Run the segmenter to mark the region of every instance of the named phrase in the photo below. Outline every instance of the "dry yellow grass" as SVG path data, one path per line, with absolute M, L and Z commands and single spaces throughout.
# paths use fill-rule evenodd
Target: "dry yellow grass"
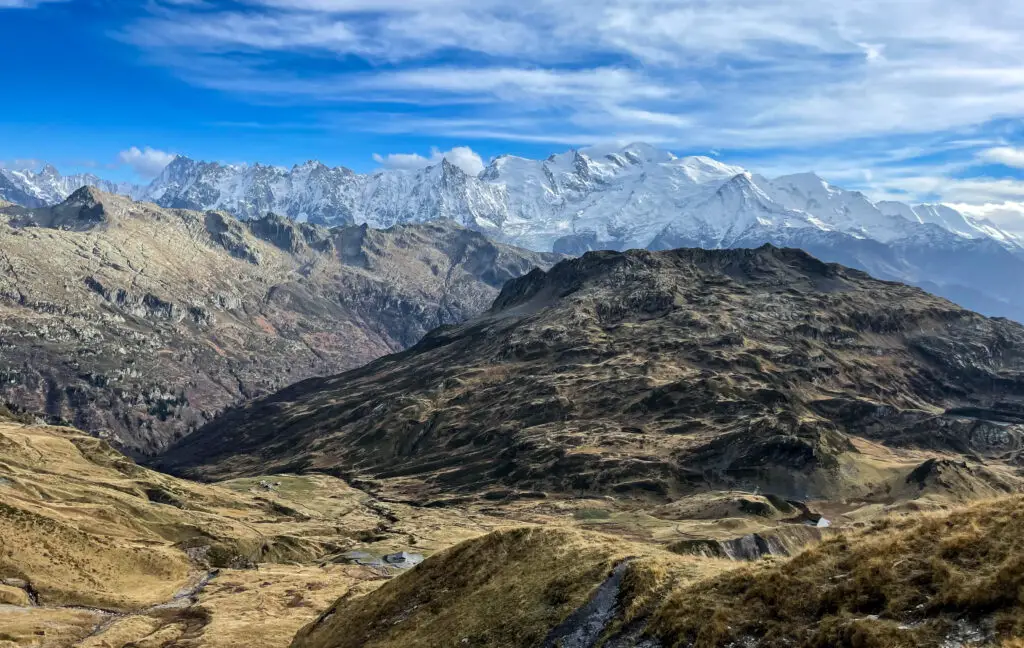
M 675 590 L 654 615 L 650 630 L 666 645 L 691 645 L 699 648 L 740 644 L 748 638 L 758 637 L 762 646 L 784 646 L 880 648 L 935 646 L 952 637 L 973 635 L 989 644 L 1014 645 L 1024 633 L 1024 498 L 1017 496 L 975 504 L 943 515 L 932 513 L 877 521 L 869 529 L 827 541 L 774 568 L 746 568 L 707 582 Z
M 727 539 L 751 532 L 772 532 L 786 515 L 766 498 L 722 491 L 652 508 L 642 501 L 600 498 L 483 500 L 439 508 L 380 501 L 328 475 L 289 475 L 244 479 L 200 485 L 139 467 L 98 440 L 73 430 L 0 421 L 0 578 L 27 580 L 43 607 L 32 607 L 25 588 L 0 584 L 0 646 L 79 646 L 86 648 L 283 648 L 294 640 L 294 648 L 425 648 L 439 645 L 534 646 L 590 599 L 624 561 L 618 605 L 601 630 L 605 639 L 640 630 L 655 634 L 666 644 L 721 646 L 758 632 L 779 645 L 793 637 L 809 637 L 807 646 L 924 646 L 950 632 L 958 615 L 1002 638 L 1022 633 L 1020 606 L 1024 503 L 1018 498 L 978 504 L 952 514 L 924 513 L 870 522 L 893 508 L 875 502 L 858 513 L 855 504 L 833 503 L 837 517 L 858 522 L 841 536 L 788 561 L 770 561 L 737 570 L 738 563 L 673 554 L 663 548 L 674 542 L 695 537 Z M 438 556 L 393 580 L 380 570 L 334 563 L 351 547 L 379 555 L 404 549 Z M 163 604 L 212 566 L 221 573 L 195 595 Z M 884 469 L 906 460 L 880 451 L 868 457 Z M 922 507 L 949 506 L 937 490 Z M 111 610 L 70 609 L 71 604 Z
M 320 475 L 270 477 L 272 489 L 258 487 L 259 480 L 241 480 L 221 485 L 197 484 L 141 468 L 96 439 L 70 429 L 0 422 L 0 577 L 29 580 L 45 605 L 82 605 L 132 612 L 167 600 L 186 584 L 198 568 L 185 552 L 216 567 L 265 562 L 314 562 L 357 546 L 379 554 L 415 547 L 416 552 L 430 553 L 485 533 L 502 522 L 482 515 L 380 503 L 337 479 Z
M 66 646 L 80 640 L 83 648 L 160 647 L 172 644 L 181 648 L 280 648 L 287 645 L 296 631 L 342 595 L 357 596 L 375 588 L 391 574 L 360 566 L 333 564 L 345 550 L 356 548 L 378 555 L 406 549 L 429 554 L 511 522 L 474 512 L 416 508 L 396 503 L 384 504 L 334 478 L 321 475 L 282 475 L 217 484 L 196 484 L 142 468 L 98 440 L 71 429 L 28 425 L 0 418 L 0 579 L 18 579 L 0 589 L 0 644 Z M 212 567 L 220 573 L 194 597 L 174 598 Z M 40 607 L 32 607 L 29 591 L 37 596 Z M 68 605 L 100 609 L 70 609 Z
M 1021 648 L 1024 634 L 1024 498 L 1017 496 L 981 502 L 949 511 L 893 515 L 841 534 L 790 559 L 773 559 L 747 564 L 674 555 L 649 544 L 567 529 L 535 528 L 498 532 L 454 547 L 365 597 L 341 600 L 298 634 L 291 648 L 393 648 L 467 645 L 524 648 L 541 645 L 610 581 L 614 566 L 626 564 L 615 594 L 615 607 L 598 620 L 597 645 L 632 645 L 646 637 L 666 647 L 724 648 L 728 646 L 886 648 L 986 645 Z
M 187 607 L 171 607 L 123 617 L 115 620 L 100 633 L 76 644 L 77 648 L 162 648 L 169 645 L 178 648 L 280 648 L 288 645 L 297 630 L 309 622 L 340 596 L 358 596 L 377 588 L 386 578 L 364 567 L 335 565 L 324 566 L 266 565 L 257 570 L 225 570 L 200 594 L 197 604 Z
M 71 609 L 54 610 L 50 609 L 8 606 L 0 606 L 0 648 L 21 648 L 25 647 L 40 648 L 54 648 L 73 645 L 76 641 L 88 635 L 97 623 L 102 621 L 103 615 L 89 610 Z
M 273 648 L 287 646 L 299 628 L 310 622 L 340 597 L 358 597 L 379 587 L 388 579 L 370 569 L 354 566 L 305 566 L 267 565 L 256 571 L 230 571 L 221 575 L 200 597 L 199 606 L 210 613 L 210 621 L 203 630 L 202 641 L 203 648 Z
M 497 532 L 456 546 L 364 597 L 340 600 L 312 624 L 298 633 L 292 648 L 426 648 L 465 645 L 477 647 L 540 646 L 548 632 L 588 600 L 595 589 L 607 579 L 615 566 L 631 558 L 668 581 L 691 580 L 735 565 L 726 562 L 676 556 L 651 545 L 633 543 L 611 536 L 565 529 L 524 528 Z

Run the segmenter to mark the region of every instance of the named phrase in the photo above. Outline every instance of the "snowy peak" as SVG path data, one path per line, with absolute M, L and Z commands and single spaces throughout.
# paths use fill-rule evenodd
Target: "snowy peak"
M 98 188 L 109 193 L 118 193 L 131 196 L 139 189 L 135 186 L 127 183 L 115 183 L 104 180 L 92 174 L 77 174 L 63 177 L 55 166 L 46 163 L 37 172 L 30 169 L 0 169 L 0 199 L 33 208 L 54 205 L 64 200 L 79 188 L 87 186 Z
M 740 167 L 724 164 L 712 158 L 701 156 L 690 156 L 672 160 L 671 164 L 679 169 L 691 180 L 696 183 L 705 183 L 720 179 L 732 177 L 746 172 Z
M 328 225 L 361 224 L 384 228 L 399 223 L 451 219 L 506 241 L 545 252 L 572 240 L 571 249 L 583 240 L 586 248 L 646 247 L 667 230 L 716 246 L 735 245 L 753 229 L 834 233 L 887 243 L 919 235 L 922 227 L 937 228 L 931 237 L 947 235 L 967 239 L 992 239 L 1009 248 L 1024 249 L 1018 240 L 989 223 L 940 205 L 913 206 L 894 202 L 874 203 L 860 192 L 842 190 L 810 172 L 769 179 L 706 156 L 681 157 L 642 142 L 619 147 L 591 147 L 557 154 L 538 160 L 506 155 L 494 158 L 478 176 L 469 175 L 446 159 L 419 170 L 383 169 L 366 175 L 312 160 L 286 168 L 261 164 L 235 165 L 176 157 L 147 188 L 112 185 L 92 176 L 62 176 L 51 165 L 32 171 L 0 171 L 0 198 L 33 207 L 58 203 L 79 187 L 87 185 L 153 202 L 163 207 L 199 210 L 223 209 L 243 218 L 259 218 L 272 211 L 296 220 Z
M 635 164 L 656 164 L 670 162 L 677 158 L 670 152 L 658 149 L 648 144 L 642 143 L 633 143 L 623 148 L 620 153 L 624 157 L 631 162 Z
M 989 221 L 964 214 L 948 206 L 940 204 L 924 204 L 912 206 L 894 201 L 882 201 L 876 205 L 883 213 L 898 216 L 910 222 L 924 225 L 929 224 L 938 226 L 961 237 L 971 239 L 990 238 L 1006 245 L 1017 246 L 1023 243 L 1014 236 L 1002 230 Z
M 344 168 L 329 168 L 317 161 L 309 161 L 289 169 L 261 164 L 245 165 L 226 165 L 215 162 L 200 162 L 178 155 L 141 194 L 142 199 L 149 200 L 163 207 L 200 210 L 223 209 L 243 218 L 259 218 L 269 212 L 281 214 L 302 222 L 307 221 L 324 224 L 351 224 L 353 196 L 348 195 L 355 173 Z
M 787 208 L 807 214 L 812 225 L 822 229 L 843 232 L 854 236 L 887 242 L 909 235 L 908 222 L 901 215 L 884 212 L 861 192 L 844 190 L 832 185 L 814 173 L 802 173 L 784 176 L 768 181 L 765 186 L 773 199 Z
M 807 195 L 821 194 L 822 191 L 831 193 L 833 189 L 829 183 L 812 171 L 803 173 L 791 174 L 778 177 L 772 183 L 781 188 L 784 187 L 796 193 Z

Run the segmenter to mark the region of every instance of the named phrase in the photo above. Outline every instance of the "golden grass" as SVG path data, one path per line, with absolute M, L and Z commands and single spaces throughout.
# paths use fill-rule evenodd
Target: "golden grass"
M 257 570 L 231 570 L 221 574 L 201 595 L 198 606 L 210 613 L 210 620 L 203 630 L 202 645 L 206 648 L 274 648 L 287 646 L 299 629 L 314 619 L 341 596 L 358 597 L 379 587 L 388 579 L 366 568 L 346 565 L 311 566 L 267 565 Z
M 604 580 L 613 566 L 629 554 L 629 545 L 612 541 L 596 543 L 582 533 L 526 528 L 496 533 L 458 545 L 381 588 L 374 596 L 337 603 L 314 624 L 300 631 L 293 645 L 297 648 L 352 648 L 382 646 L 428 647 L 442 645 L 458 645 L 465 637 L 472 646 L 538 645 L 547 630 L 585 600 L 591 589 Z
M 70 646 L 90 633 L 96 624 L 102 621 L 103 615 L 88 610 L 72 609 L 50 610 L 52 609 L 8 606 L 0 606 L 0 648 L 44 647 L 59 647 Z
M 26 426 L 0 421 L 0 577 L 29 580 L 45 605 L 81 605 L 132 612 L 165 601 L 186 584 L 198 568 L 185 552 L 216 567 L 279 562 L 314 562 L 358 546 L 379 554 L 412 548 L 422 553 L 431 553 L 493 529 L 501 522 L 476 514 L 381 504 L 338 479 L 321 475 L 268 477 L 276 486 L 268 490 L 258 486 L 259 479 L 234 481 L 222 486 L 188 482 L 139 467 L 102 442 L 74 430 L 41 426 Z
M 645 511 L 642 502 L 602 499 L 481 501 L 450 508 L 419 507 L 378 500 L 326 475 L 276 475 L 269 490 L 256 478 L 200 485 L 139 467 L 98 440 L 72 430 L 0 421 L 0 577 L 29 580 L 45 607 L 26 607 L 27 593 L 15 586 L 0 586 L 0 647 L 79 644 L 84 648 L 282 648 L 293 641 L 294 648 L 425 648 L 440 645 L 533 646 L 589 599 L 617 565 L 628 559 L 614 615 L 603 628 L 605 639 L 640 625 L 666 645 L 724 646 L 763 635 L 768 646 L 933 646 L 956 630 L 980 628 L 1009 648 L 1024 648 L 1013 636 L 1024 634 L 1024 497 L 985 502 L 947 513 L 927 512 L 870 522 L 888 509 L 880 504 L 863 516 L 836 512 L 859 525 L 793 559 L 747 565 L 674 554 L 663 548 L 678 540 L 697 537 L 723 539 L 787 526 L 765 498 L 737 493 L 710 493 Z M 332 563 L 349 547 L 379 555 L 404 549 L 437 556 L 396 578 L 370 568 Z M 209 564 L 224 568 L 191 605 L 187 600 L 156 609 Z M 58 606 L 85 605 L 122 611 L 117 615 Z
M 178 648 L 279 648 L 288 645 L 297 630 L 309 622 L 341 595 L 357 596 L 373 590 L 386 579 L 362 567 L 333 565 L 326 566 L 268 565 L 256 570 L 224 570 L 201 594 L 196 606 L 163 609 L 116 619 L 99 635 L 87 638 L 76 648 L 163 648 L 167 646 Z
M 532 527 L 501 531 L 453 547 L 365 597 L 350 600 L 342 599 L 297 635 L 292 648 L 422 648 L 463 645 L 496 647 L 540 645 L 549 631 L 587 601 L 595 589 L 608 578 L 613 568 L 628 558 L 647 565 L 649 572 L 666 581 L 689 580 L 732 565 L 728 563 L 675 556 L 650 545 L 633 543 L 607 535 L 570 530 Z
M 748 645 L 801 647 L 896 648 L 947 645 L 987 645 L 1022 648 L 1024 632 L 1024 496 L 975 503 L 952 511 L 891 516 L 857 529 L 850 529 L 790 559 L 775 558 L 747 564 L 675 555 L 650 544 L 564 528 L 532 528 L 498 532 L 454 547 L 363 598 L 341 600 L 298 634 L 291 648 L 411 648 L 447 645 L 527 647 L 541 645 L 551 630 L 586 603 L 616 565 L 628 560 L 612 617 L 603 620 L 601 639 L 648 636 L 663 646 L 705 648 Z
M 0 641 L 19 646 L 42 645 L 40 637 L 60 636 L 56 643 L 46 639 L 45 645 L 64 646 L 81 639 L 102 623 L 101 632 L 84 640 L 83 648 L 113 648 L 175 645 L 179 648 L 282 648 L 296 632 L 341 595 L 357 596 L 376 588 L 386 576 L 377 569 L 331 563 L 354 547 L 378 555 L 409 549 L 428 555 L 512 522 L 469 511 L 417 508 L 397 503 L 383 503 L 335 478 L 322 475 L 277 475 L 264 478 L 272 487 L 260 486 L 261 478 L 200 485 L 139 467 L 101 441 L 71 429 L 23 424 L 0 419 L 0 577 L 28 581 L 43 607 L 33 608 L 24 588 L 0 584 L 0 634 Z M 151 607 L 167 602 L 209 568 L 221 568 L 221 574 L 207 585 L 194 606 L 185 598 L 168 607 Z M 71 610 L 65 606 L 88 606 L 113 612 Z
M 945 514 L 928 514 L 880 520 L 864 531 L 845 535 L 819 545 L 774 568 L 746 568 L 697 585 L 675 590 L 654 614 L 650 630 L 667 646 L 682 645 L 701 647 L 724 646 L 758 636 L 764 646 L 847 646 L 859 648 L 938 645 L 961 625 L 991 635 L 994 642 L 1024 636 L 1024 498 L 1016 496 L 980 503 Z

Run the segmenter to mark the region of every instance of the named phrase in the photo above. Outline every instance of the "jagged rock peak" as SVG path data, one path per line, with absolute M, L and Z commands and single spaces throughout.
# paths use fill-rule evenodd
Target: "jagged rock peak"
M 34 219 L 37 225 L 51 228 L 81 231 L 90 229 L 111 221 L 117 212 L 116 203 L 125 199 L 99 190 L 90 186 L 83 186 L 74 192 L 63 202 L 51 208 L 40 210 Z
M 105 194 L 97 188 L 89 186 L 83 186 L 72 193 L 62 204 L 67 205 L 71 205 L 75 204 L 85 206 L 92 206 L 102 204 L 105 197 L 109 197 L 109 194 Z
M 327 227 L 305 223 L 298 223 L 286 217 L 269 211 L 265 216 L 245 222 L 247 226 L 254 236 L 268 242 L 285 251 L 292 253 L 298 252 L 308 246 L 321 251 L 331 248 L 331 232 Z

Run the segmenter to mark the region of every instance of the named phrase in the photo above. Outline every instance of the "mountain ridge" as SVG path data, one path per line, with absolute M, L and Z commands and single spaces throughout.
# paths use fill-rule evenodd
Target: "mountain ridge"
M 507 282 L 489 311 L 463 324 L 436 329 L 411 349 L 343 374 L 308 380 L 228 412 L 158 458 L 160 467 L 195 478 L 218 479 L 248 475 L 257 470 L 328 472 L 396 496 L 424 501 L 471 496 L 489 488 L 568 495 L 578 492 L 671 499 L 707 489 L 765 492 L 791 499 L 886 498 L 878 477 L 893 468 L 879 468 L 864 445 L 877 443 L 910 456 L 921 450 L 963 452 L 1012 464 L 1024 441 L 1023 327 L 1007 320 L 989 319 L 905 284 L 875 280 L 861 271 L 823 262 L 801 250 L 764 246 L 758 249 L 591 252 Z
M 288 168 L 263 165 L 229 165 L 201 162 L 178 155 L 149 186 L 125 189 L 132 197 L 170 208 L 228 211 L 241 218 L 258 218 L 271 211 L 296 221 L 333 226 L 365 223 L 380 229 L 400 223 L 450 219 L 499 241 L 537 251 L 577 255 L 599 249 L 702 247 L 707 248 L 757 247 L 763 244 L 804 247 L 823 259 L 857 267 L 879 277 L 923 286 L 982 313 L 1024 320 L 1024 294 L 1012 277 L 1024 275 L 1024 242 L 987 221 L 968 216 L 943 205 L 912 205 L 890 201 L 873 202 L 860 192 L 844 190 L 809 172 L 770 179 L 707 157 L 681 157 L 639 142 L 622 148 L 573 150 L 538 160 L 506 155 L 494 158 L 478 176 L 469 174 L 447 160 L 416 170 L 386 169 L 364 174 L 311 161 Z M 27 193 L 7 190 L 8 198 L 16 202 Z
M 0 331 L 5 349 L 0 367 L 0 401 L 104 435 L 136 456 L 156 451 L 230 405 L 309 376 L 329 374 L 408 347 L 436 326 L 458 322 L 487 308 L 505 280 L 556 260 L 556 256 L 533 253 L 492 242 L 481 234 L 446 221 L 397 226 L 386 232 L 362 226 L 328 228 L 269 215 L 243 222 L 223 212 L 166 209 L 83 186 L 58 206 L 42 208 L 0 207 Z
M 314 159 L 288 167 L 259 164 L 227 164 L 194 160 L 181 154 L 175 157 L 162 172 L 147 185 L 112 183 L 90 174 L 61 176 L 51 164 L 44 165 L 40 171 L 1 169 L 0 174 L 10 182 L 20 181 L 36 199 L 52 204 L 63 200 L 80 186 L 89 185 L 111 193 L 118 193 L 164 206 L 197 209 L 224 209 L 243 219 L 274 211 L 298 220 L 309 220 L 323 224 L 387 224 L 372 221 L 389 217 L 364 205 L 329 204 L 320 209 L 287 208 L 288 195 L 304 189 L 309 199 L 325 198 L 315 193 L 328 179 L 343 193 L 362 180 L 387 177 L 436 177 L 457 184 L 460 178 L 488 181 L 514 181 L 516 175 L 544 176 L 556 194 L 580 187 L 580 180 L 614 180 L 616 169 L 661 165 L 677 168 L 695 185 L 744 176 L 778 203 L 779 196 L 815 203 L 823 196 L 849 196 L 876 209 L 875 215 L 920 224 L 931 222 L 962 237 L 984 236 L 1019 247 L 1024 244 L 988 221 L 967 216 L 945 205 L 922 204 L 914 205 L 888 200 L 873 203 L 858 191 L 847 191 L 829 183 L 813 172 L 794 173 L 770 179 L 705 156 L 679 157 L 641 142 L 608 152 L 594 148 L 574 149 L 539 161 L 507 154 L 496 157 L 476 176 L 468 174 L 444 159 L 421 170 L 380 170 L 362 175 L 342 166 L 329 167 Z M 414 209 L 404 214 L 390 216 L 396 220 L 414 220 Z M 326 197 L 354 201 L 354 196 L 333 195 Z M 785 204 L 788 209 L 811 212 L 807 209 Z M 555 178 L 569 171 L 571 177 Z M 265 195 L 252 199 L 261 190 Z

